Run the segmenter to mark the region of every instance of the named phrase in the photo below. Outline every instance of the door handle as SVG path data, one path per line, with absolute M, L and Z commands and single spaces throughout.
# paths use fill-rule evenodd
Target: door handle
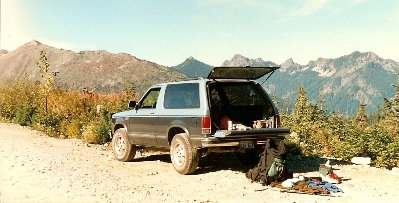
M 153 113 L 155 112 L 150 112 L 151 115 L 155 114 Z

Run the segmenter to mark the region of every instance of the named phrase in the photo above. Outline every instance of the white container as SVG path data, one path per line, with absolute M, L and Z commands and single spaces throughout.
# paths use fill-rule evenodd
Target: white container
M 233 122 L 231 121 L 232 120 L 228 121 L 228 130 L 232 130 L 233 126 Z
M 369 157 L 353 157 L 351 160 L 351 161 L 353 164 L 362 165 L 370 165 L 371 161 L 371 158 Z

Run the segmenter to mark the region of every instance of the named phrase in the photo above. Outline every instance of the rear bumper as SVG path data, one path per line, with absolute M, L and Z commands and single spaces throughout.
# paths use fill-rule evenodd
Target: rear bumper
M 203 148 L 216 147 L 232 147 L 239 146 L 239 141 L 253 141 L 257 144 L 267 140 L 268 139 L 284 139 L 286 134 L 290 134 L 290 130 L 287 128 L 264 128 L 260 129 L 254 129 L 241 131 L 237 130 L 231 131 L 217 131 L 214 136 L 206 137 L 201 139 L 201 143 Z

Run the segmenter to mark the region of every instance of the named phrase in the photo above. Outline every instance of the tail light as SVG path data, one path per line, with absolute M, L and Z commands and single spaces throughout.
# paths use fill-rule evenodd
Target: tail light
M 203 116 L 202 119 L 202 134 L 210 134 L 211 132 L 211 120 L 209 116 Z
M 280 117 L 281 116 L 277 115 L 275 117 L 275 128 L 279 128 L 281 125 Z

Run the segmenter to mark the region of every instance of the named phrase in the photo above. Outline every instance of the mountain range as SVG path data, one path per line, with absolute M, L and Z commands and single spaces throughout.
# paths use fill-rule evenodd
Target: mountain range
M 30 80 L 40 80 L 39 70 L 36 64 L 40 56 L 40 51 L 44 51 L 48 59 L 51 72 L 57 72 L 55 79 L 58 85 L 72 89 L 83 90 L 83 89 L 107 92 L 118 92 L 123 90 L 131 82 L 139 93 L 143 93 L 151 84 L 174 80 L 178 80 L 186 78 L 186 76 L 165 66 L 160 65 L 149 61 L 139 59 L 126 53 L 113 54 L 103 50 L 97 51 L 82 51 L 77 53 L 69 50 L 60 49 L 49 46 L 33 40 L 10 52 L 4 50 L 0 52 L 0 78 L 15 78 L 27 75 Z
M 344 114 L 353 114 L 357 112 L 359 104 L 367 104 L 366 108 L 368 113 L 375 112 L 383 103 L 383 98 L 391 98 L 394 94 L 393 84 L 397 83 L 399 68 L 399 63 L 389 59 L 383 59 L 372 52 L 360 52 L 356 51 L 352 53 L 335 59 L 322 58 L 312 61 L 305 65 L 301 65 L 294 62 L 292 58 L 286 60 L 283 64 L 279 64 L 269 61 L 265 61 L 260 58 L 254 59 L 247 58 L 241 55 L 237 54 L 231 59 L 223 62 L 222 67 L 246 67 L 244 66 L 259 67 L 277 66 L 281 67 L 264 83 L 265 77 L 259 79 L 258 82 L 263 83 L 263 86 L 269 94 L 275 96 L 281 102 L 279 105 L 283 110 L 288 108 L 282 104 L 285 100 L 289 102 L 288 109 L 292 109 L 297 93 L 298 86 L 303 86 L 307 92 L 308 98 L 314 103 L 320 100 L 324 100 L 323 108 L 327 110 L 337 110 Z M 190 57 L 181 64 L 174 67 L 180 67 L 184 65 L 185 69 L 180 69 L 181 73 L 188 75 L 196 75 L 196 77 L 206 77 L 209 73 L 212 67 L 196 60 Z M 204 70 L 201 74 L 197 74 L 200 70 Z
M 366 104 L 367 112 L 375 112 L 378 107 L 382 106 L 383 98 L 391 98 L 395 92 L 392 85 L 397 83 L 399 68 L 399 63 L 389 59 L 384 59 L 372 52 L 355 52 L 335 59 L 319 58 L 305 65 L 297 64 L 290 58 L 280 65 L 260 58 L 252 59 L 237 54 L 229 60 L 224 61 L 221 65 L 226 67 L 243 66 L 259 67 L 264 66 L 277 66 L 281 67 L 262 85 L 270 95 L 274 96 L 280 101 L 289 101 L 291 109 L 297 95 L 297 89 L 301 85 L 306 89 L 308 98 L 314 102 L 320 99 L 321 94 L 324 101 L 323 109 L 336 110 L 346 114 L 355 114 L 359 104 Z M 56 81 L 59 85 L 72 89 L 80 90 L 84 88 L 105 92 L 119 92 L 132 82 L 138 92 L 142 93 L 152 84 L 189 78 L 207 77 L 213 67 L 190 57 L 180 64 L 170 67 L 139 59 L 131 55 L 123 53 L 115 54 L 103 50 L 97 51 L 82 51 L 77 53 L 72 51 L 52 47 L 33 40 L 12 51 L 0 50 L 0 78 L 14 78 L 26 75 L 32 80 L 40 80 L 39 71 L 35 63 L 39 58 L 40 51 L 45 51 L 50 65 L 50 71 L 57 72 Z M 261 84 L 265 78 L 258 79 Z M 283 107 L 282 103 L 278 104 Z

